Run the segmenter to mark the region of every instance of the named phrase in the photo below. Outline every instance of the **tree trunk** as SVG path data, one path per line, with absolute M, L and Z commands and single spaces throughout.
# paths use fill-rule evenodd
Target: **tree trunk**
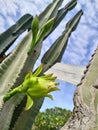
M 80 83 L 77 86 L 77 88 L 74 95 L 74 107 L 72 116 L 68 121 L 61 129 L 62 130 L 98 130 L 98 89 L 97 91 L 98 85 L 98 46 L 97 48 L 93 55 L 92 54 L 92 59 L 90 61 L 89 65 L 87 66 L 83 76 Z

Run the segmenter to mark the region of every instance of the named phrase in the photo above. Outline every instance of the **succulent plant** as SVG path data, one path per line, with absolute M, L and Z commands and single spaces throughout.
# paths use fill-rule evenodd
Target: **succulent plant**
M 3 33 L 0 36 L 0 56 L 2 60 L 1 59 L 0 70 L 0 109 L 0 130 L 30 130 L 34 121 L 34 120 L 40 109 L 44 100 L 44 97 L 48 96 L 48 97 L 52 99 L 52 96 L 48 94 L 50 92 L 58 89 L 56 86 L 58 83 L 55 82 L 55 76 L 54 78 L 51 74 L 47 75 L 44 75 L 45 72 L 56 63 L 60 62 L 67 45 L 68 39 L 73 31 L 75 30 L 78 24 L 80 19 L 83 14 L 82 10 L 80 10 L 71 20 L 70 19 L 66 25 L 65 29 L 61 35 L 52 45 L 49 49 L 44 55 L 41 61 L 41 65 L 34 73 L 34 66 L 40 54 L 43 41 L 46 37 L 48 37 L 59 24 L 65 16 L 67 12 L 74 8 L 78 1 L 74 0 L 70 1 L 67 5 L 59 10 L 59 8 L 64 0 L 53 0 L 53 1 L 40 15 L 33 18 L 33 16 L 28 14 L 24 15 L 20 20 L 16 22 L 16 24 L 11 27 Z M 14 49 L 11 53 L 3 58 L 3 57 L 8 49 L 14 42 L 22 32 L 26 30 L 26 29 L 29 30 L 28 34 L 26 35 Z M 25 107 L 27 111 L 23 111 Z M 24 95 L 27 95 L 27 99 L 26 101 L 26 96 Z M 33 97 L 34 99 L 34 104 L 33 101 Z M 5 117 L 4 115 L 6 115 L 6 119 Z M 4 100 L 5 102 L 2 101 Z

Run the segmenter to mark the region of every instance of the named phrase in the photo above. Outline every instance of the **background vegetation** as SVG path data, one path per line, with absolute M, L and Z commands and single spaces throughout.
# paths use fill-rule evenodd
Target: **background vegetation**
M 67 121 L 72 114 L 73 113 L 69 110 L 64 109 L 59 107 L 55 107 L 55 108 L 48 109 L 47 108 L 45 112 L 39 112 L 39 113 L 36 118 L 34 124 L 33 129 L 31 130 L 57 130 L 61 128 Z

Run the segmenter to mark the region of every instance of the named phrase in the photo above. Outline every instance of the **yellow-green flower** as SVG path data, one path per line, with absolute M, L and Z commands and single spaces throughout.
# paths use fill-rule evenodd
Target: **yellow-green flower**
M 55 81 L 56 77 L 53 76 L 53 74 L 50 74 L 42 76 L 38 76 L 42 70 L 42 66 L 41 64 L 33 75 L 32 72 L 30 72 L 26 75 L 23 83 L 22 84 L 11 91 L 4 97 L 4 101 L 6 101 L 10 98 L 17 93 L 25 93 L 27 96 L 27 103 L 25 109 L 26 110 L 30 109 L 32 107 L 33 103 L 33 98 L 37 98 L 48 97 L 52 99 L 53 99 L 52 95 L 48 94 L 53 91 L 59 90 L 59 88 L 55 87 L 59 84 L 56 82 Z

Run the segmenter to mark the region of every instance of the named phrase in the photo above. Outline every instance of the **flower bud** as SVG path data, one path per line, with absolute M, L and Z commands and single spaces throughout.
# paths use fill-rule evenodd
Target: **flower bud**
M 59 84 L 56 82 L 55 83 L 56 77 L 53 76 L 53 74 L 49 74 L 42 76 L 38 76 L 42 70 L 42 65 L 40 65 L 37 70 L 36 70 L 34 74 L 31 73 L 33 72 L 28 73 L 25 77 L 24 82 L 18 87 L 17 87 L 8 93 L 8 94 L 3 98 L 7 100 L 16 93 L 21 92 L 21 93 L 25 93 L 27 96 L 27 101 L 26 105 L 25 110 L 27 110 L 31 108 L 33 104 L 33 98 L 37 98 L 48 97 L 51 99 L 53 99 L 52 95 L 48 94 L 53 91 L 59 90 L 59 88 L 55 87 Z

